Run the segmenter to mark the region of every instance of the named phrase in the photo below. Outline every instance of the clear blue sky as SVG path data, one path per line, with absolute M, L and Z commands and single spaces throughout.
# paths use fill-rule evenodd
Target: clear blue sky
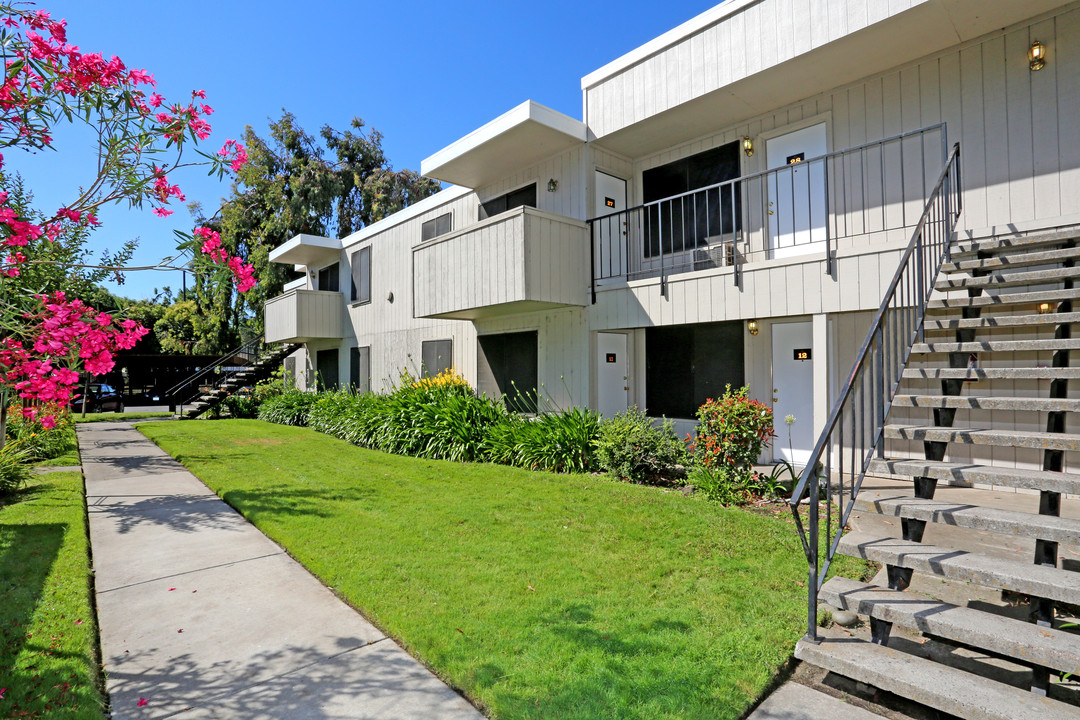
M 580 119 L 580 77 L 715 5 L 719 0 L 607 0 L 552 0 L 542 3 L 484 1 L 450 2 L 229 0 L 200 3 L 139 0 L 56 0 L 36 5 L 68 20 L 68 39 L 85 51 L 119 56 L 129 67 L 145 69 L 154 74 L 160 92 L 169 99 L 184 100 L 194 88 L 206 90 L 214 133 L 204 147 L 215 151 L 226 138 L 239 138 L 247 124 L 265 137 L 268 118 L 277 119 L 284 107 L 296 115 L 301 125 L 314 135 L 325 123 L 342 130 L 355 115 L 384 134 L 384 149 L 394 168 L 419 170 L 419 161 L 528 98 Z M 53 210 L 90 178 L 89 137 L 56 133 L 57 152 L 29 156 L 7 153 L 7 165 L 27 176 L 43 210 Z M 164 220 L 143 212 L 113 207 L 100 214 L 103 225 L 93 239 L 97 248 L 114 248 L 130 237 L 141 239 L 136 264 L 152 264 L 174 249 L 173 228 L 192 229 L 189 214 L 179 205 L 174 216 Z M 230 188 L 198 172 L 169 178 L 212 213 Z M 181 287 L 179 273 L 142 272 L 129 275 L 126 285 L 112 290 L 132 298 L 148 297 L 155 286 Z

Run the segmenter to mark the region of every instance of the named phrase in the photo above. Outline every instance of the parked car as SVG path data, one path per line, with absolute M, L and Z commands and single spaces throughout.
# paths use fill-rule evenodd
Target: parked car
M 124 408 L 123 398 L 120 393 L 111 386 L 103 383 L 90 383 L 84 397 L 79 397 L 71 403 L 71 412 L 82 413 L 85 400 L 86 412 L 123 412 Z

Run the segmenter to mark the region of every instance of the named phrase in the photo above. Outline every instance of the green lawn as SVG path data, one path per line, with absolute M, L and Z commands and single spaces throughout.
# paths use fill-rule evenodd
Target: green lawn
M 95 659 L 96 625 L 90 602 L 89 565 L 82 482 L 80 473 L 56 473 L 32 478 L 27 488 L 0 503 L 0 689 L 6 689 L 0 702 L 0 717 L 41 718 L 71 718 L 102 720 L 104 716 L 98 664 Z
M 103 412 L 99 413 L 88 413 L 84 416 L 80 413 L 72 413 L 72 418 L 76 423 L 87 422 L 112 421 L 127 421 L 170 416 L 174 413 L 164 412 L 124 412 L 120 413 L 112 412 Z
M 330 586 L 454 686 L 498 718 L 738 718 L 789 656 L 805 625 L 805 560 L 786 510 L 775 517 L 726 508 L 673 491 L 614 482 L 597 476 L 535 473 L 500 466 L 419 460 L 364 450 L 310 430 L 247 420 L 225 420 L 201 423 L 155 423 L 138 426 Z

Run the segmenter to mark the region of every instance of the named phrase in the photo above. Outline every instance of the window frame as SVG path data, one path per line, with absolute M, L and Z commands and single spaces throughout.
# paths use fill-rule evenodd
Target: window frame
M 358 249 L 349 255 L 350 263 L 350 273 L 351 287 L 350 304 L 355 305 L 371 304 L 372 292 L 371 281 L 372 277 L 371 268 L 371 245 L 367 245 Z M 358 269 L 362 268 L 360 256 L 366 254 L 367 261 L 366 277 L 360 276 L 361 282 L 366 281 L 367 297 L 361 297 L 362 283 L 359 287 L 357 283 L 358 275 Z
M 443 235 L 448 234 L 453 231 L 453 211 L 447 211 L 421 223 L 421 242 L 427 242 Z M 440 230 L 439 223 L 445 219 L 445 228 Z M 427 234 L 429 226 L 431 229 L 431 235 Z

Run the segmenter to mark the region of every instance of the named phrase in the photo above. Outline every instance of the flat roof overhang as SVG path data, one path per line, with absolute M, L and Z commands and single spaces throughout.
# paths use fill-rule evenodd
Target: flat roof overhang
M 328 264 L 338 259 L 342 249 L 341 240 L 306 234 L 299 234 L 271 251 L 268 259 L 272 262 L 302 266 L 316 266 Z
M 929 0 L 882 21 L 669 109 L 595 139 L 598 145 L 631 157 L 638 157 L 706 135 L 721 127 L 730 126 L 757 116 L 931 55 L 1068 4 L 1068 0 Z M 1052 47 L 1049 62 L 1054 61 Z
M 585 123 L 533 101 L 528 100 L 422 161 L 421 172 L 423 176 L 474 189 L 499 180 L 514 172 L 586 141 L 587 133 Z

